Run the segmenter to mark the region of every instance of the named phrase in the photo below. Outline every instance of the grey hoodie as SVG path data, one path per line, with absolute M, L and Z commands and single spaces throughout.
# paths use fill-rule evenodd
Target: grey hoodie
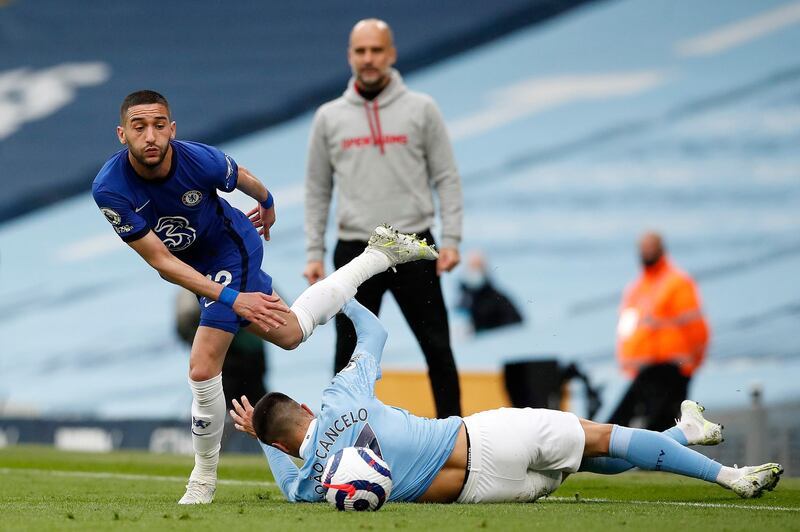
M 352 78 L 342 96 L 321 106 L 315 114 L 309 143 L 305 189 L 305 228 L 308 260 L 323 260 L 324 251 L 324 231 L 327 223 L 335 175 L 337 188 L 337 222 L 339 239 L 367 241 L 373 229 L 384 221 L 405 232 L 418 232 L 431 228 L 435 216 L 433 192 L 438 194 L 442 223 L 440 247 L 457 247 L 461 239 L 462 221 L 462 200 L 461 183 L 444 123 L 438 108 L 430 96 L 407 90 L 398 71 L 392 70 L 391 81 L 372 102 L 358 94 Z

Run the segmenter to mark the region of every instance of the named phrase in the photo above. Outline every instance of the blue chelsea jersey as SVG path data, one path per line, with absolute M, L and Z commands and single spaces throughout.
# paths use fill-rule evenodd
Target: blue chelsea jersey
M 204 273 L 214 265 L 231 257 L 239 257 L 244 250 L 261 245 L 258 233 L 243 213 L 218 196 L 217 190 L 229 192 L 236 188 L 239 168 L 233 159 L 214 147 L 194 142 L 172 140 L 172 165 L 166 178 L 154 180 L 141 178 L 134 170 L 128 158 L 128 148 L 120 150 L 106 162 L 94 180 L 92 189 L 95 202 L 122 240 L 130 242 L 140 239 L 152 230 L 172 253 L 198 270 Z
M 385 460 L 390 468 L 394 485 L 389 500 L 414 501 L 424 494 L 452 452 L 462 421 L 460 417 L 452 416 L 446 419 L 433 419 L 417 417 L 403 409 L 385 405 L 374 396 L 374 383 L 380 376 L 380 352 L 375 353 L 357 350 L 346 367 L 336 375 L 331 383 L 323 392 L 321 410 L 306 435 L 306 442 L 301 449 L 304 464 L 298 469 L 285 453 L 262 443 L 263 448 L 279 486 L 289 501 L 314 502 L 324 500 L 325 489 L 321 485 L 322 473 L 328 458 L 345 446 L 369 447 Z

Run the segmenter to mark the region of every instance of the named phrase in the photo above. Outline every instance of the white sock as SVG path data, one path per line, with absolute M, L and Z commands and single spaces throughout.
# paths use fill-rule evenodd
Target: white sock
M 730 489 L 731 484 L 736 480 L 743 474 L 743 470 L 731 467 L 722 466 L 715 480 L 716 483 L 723 487 Z
M 218 462 L 225 417 L 225 401 L 222 384 L 222 378 L 221 374 L 205 381 L 194 381 L 189 379 L 193 397 L 192 408 L 192 422 L 191 426 L 193 446 L 195 453 L 195 466 L 189 479 L 216 479 Z
M 342 267 L 335 271 L 331 275 L 307 288 L 297 299 L 291 307 L 298 319 L 303 335 L 303 342 L 309 337 L 317 326 L 325 323 L 338 313 L 342 306 L 355 295 L 358 286 L 373 276 L 386 270 L 391 266 L 391 261 L 386 255 L 373 249 L 367 248 L 366 250 Z

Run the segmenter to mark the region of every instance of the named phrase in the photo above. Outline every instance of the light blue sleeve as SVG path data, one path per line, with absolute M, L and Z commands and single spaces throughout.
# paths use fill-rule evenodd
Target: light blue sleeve
M 342 311 L 353 323 L 356 329 L 357 343 L 353 354 L 348 365 L 337 374 L 334 380 L 354 391 L 364 393 L 370 396 L 374 395 L 374 384 L 381 376 L 380 364 L 383 350 L 388 336 L 386 329 L 375 315 L 353 298 L 343 306 Z
M 342 307 L 342 311 L 353 323 L 356 331 L 357 343 L 354 353 L 367 353 L 373 356 L 379 367 L 381 360 L 382 354 L 388 335 L 387 331 L 378 318 L 374 314 L 355 299 L 351 299 Z
M 297 495 L 299 471 L 296 465 L 287 454 L 269 445 L 259 442 L 266 457 L 274 477 L 281 491 L 289 502 L 297 502 Z

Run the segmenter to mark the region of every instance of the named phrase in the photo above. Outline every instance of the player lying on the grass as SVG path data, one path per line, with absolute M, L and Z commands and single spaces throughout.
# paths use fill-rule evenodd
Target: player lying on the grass
M 221 374 L 225 353 L 240 326 L 285 349 L 293 349 L 309 337 L 316 326 L 330 320 L 365 280 L 400 263 L 421 259 L 435 260 L 438 256 L 425 242 L 383 226 L 376 229 L 365 252 L 326 278 L 305 290 L 290 308 L 272 289 L 272 278 L 261 270 L 263 249 L 259 233 L 268 241 L 276 216 L 272 195 L 256 177 L 215 147 L 175 139 L 176 129 L 166 98 L 153 91 L 137 91 L 127 96 L 122 103 L 117 133 L 120 143 L 126 146 L 107 161 L 93 182 L 93 198 L 118 235 L 165 279 L 197 294 L 202 318 L 192 345 L 189 364 L 189 382 L 193 396 L 191 429 L 196 462 L 180 504 L 210 503 L 213 498 L 225 411 Z M 230 192 L 236 188 L 258 202 L 247 216 L 218 196 L 218 191 Z
M 389 500 L 461 503 L 531 501 L 554 492 L 567 474 L 582 471 L 615 473 L 635 467 L 647 470 L 660 470 L 714 482 L 748 499 L 775 487 L 783 470 L 777 463 L 738 469 L 724 466 L 684 446 L 690 445 L 713 445 L 722 441 L 721 426 L 704 420 L 699 404 L 684 400 L 681 417 L 676 426 L 662 433 L 586 421 L 571 413 L 542 409 L 505 408 L 481 412 L 464 418 L 430 419 L 417 417 L 404 410 L 382 404 L 374 395 L 375 381 L 381 377 L 380 361 L 387 334 L 377 317 L 353 299 L 341 309 L 355 324 L 358 342 L 348 366 L 338 373 L 323 393 L 319 415 L 281 393 L 269 393 L 253 407 L 243 398 L 230 413 L 238 429 L 259 439 L 279 487 L 289 501 L 324 501 L 321 475 L 327 458 L 345 446 L 370 447 L 389 464 L 394 485 Z M 305 462 L 299 469 L 288 456 L 300 458 Z

